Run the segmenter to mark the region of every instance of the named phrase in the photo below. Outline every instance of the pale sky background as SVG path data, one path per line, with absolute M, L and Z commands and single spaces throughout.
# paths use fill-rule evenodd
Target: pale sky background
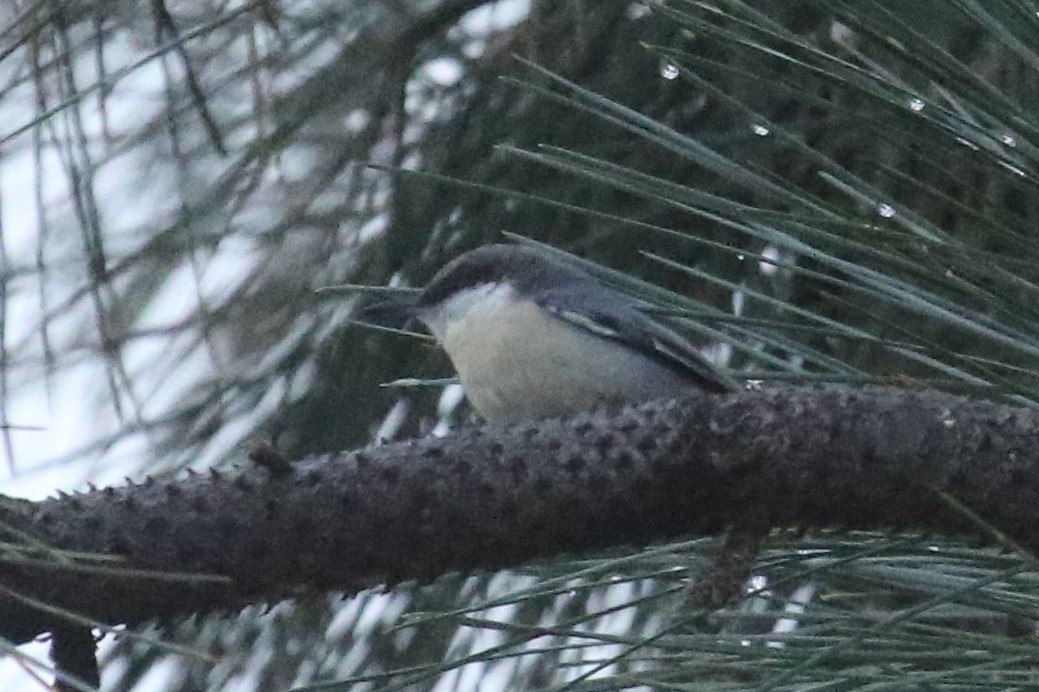
M 166 337 L 133 340 L 122 352 L 134 395 L 121 392 L 124 415 L 121 420 L 111 404 L 106 362 L 98 358 L 88 301 L 50 325 L 49 338 L 64 366 L 55 374 L 44 371 L 40 328 L 41 290 L 50 309 L 89 284 L 79 226 L 75 223 L 66 171 L 52 146 L 39 162 L 33 151 L 32 129 L 7 142 L 0 160 L 0 224 L 10 265 L 32 268 L 41 238 L 40 206 L 47 210 L 48 236 L 43 251 L 50 269 L 44 287 L 32 271 L 10 282 L 6 316 L 6 347 L 23 362 L 36 364 L 12 370 L 9 423 L 44 427 L 42 431 L 11 431 L 13 458 L 4 457 L 0 493 L 37 500 L 62 491 L 85 490 L 88 480 L 100 486 L 123 483 L 124 476 L 138 477 L 153 451 L 147 434 L 127 435 L 102 454 L 82 455 L 76 453 L 92 442 L 110 437 L 134 422 L 134 401 L 144 420 L 164 415 L 197 378 L 227 368 L 202 347 L 184 359 L 179 349 L 188 347 Z M 111 159 L 100 137 L 102 124 L 96 92 L 82 102 L 83 123 L 88 135 L 97 139 L 96 159 L 105 161 L 94 175 L 94 188 L 103 219 L 107 255 L 117 259 L 139 247 L 149 237 L 138 230 L 160 228 L 174 219 L 180 199 L 171 175 L 154 175 L 154 152 L 133 149 Z M 199 273 L 184 265 L 176 270 L 136 326 L 159 328 L 176 323 L 193 314 L 201 300 L 225 295 L 249 275 L 256 248 L 241 236 L 232 236 L 208 257 Z M 156 59 L 120 78 L 105 98 L 108 127 L 116 141 L 160 113 L 165 104 L 164 71 Z M 354 623 L 354 637 L 392 625 L 408 601 L 396 594 L 365 594 L 345 602 L 325 636 L 330 640 L 344 637 L 343 623 Z M 276 407 L 284 383 L 271 383 L 270 395 L 254 409 L 241 412 L 222 426 L 192 465 L 201 469 L 225 457 Z M 495 664 L 471 663 L 442 677 L 435 690 L 506 690 L 520 659 L 510 658 Z M 0 95 L 0 139 L 28 125 L 37 114 L 31 79 Z M 463 20 L 471 31 L 511 26 L 527 16 L 530 0 L 505 0 L 472 12 Z M 25 662 L 9 655 L 0 662 L 0 689 L 46 689 L 25 671 Z M 144 58 L 153 48 L 124 38 L 114 40 L 105 55 L 110 72 Z M 424 65 L 414 76 L 436 84 L 451 84 L 461 77 L 461 65 L 452 58 L 437 58 Z M 304 150 L 286 151 L 266 184 L 278 195 L 278 176 L 292 176 L 309 169 Z M 179 664 L 170 658 L 153 668 L 136 691 L 162 691 Z M 638 597 L 639 585 L 623 581 L 602 594 L 606 602 L 588 604 L 595 609 L 626 603 Z M 489 598 L 532 586 L 535 579 L 504 573 L 491 580 Z M 636 610 L 629 607 L 603 618 L 597 630 L 629 633 Z M 486 628 L 472 641 L 472 653 L 500 644 L 504 636 Z M 24 60 L 0 60 L 0 79 L 9 82 L 28 67 Z M 93 60 L 85 60 L 77 67 L 80 86 L 97 81 Z M 35 642 L 19 650 L 47 664 L 48 646 Z M 575 652 L 591 661 L 615 654 L 609 646 Z M 458 386 L 446 389 L 442 407 L 451 408 L 461 400 Z M 255 680 L 243 677 L 224 690 L 245 692 L 254 688 Z M 259 646 L 253 653 L 258 663 L 278 653 Z M 486 612 L 486 617 L 507 619 L 510 606 Z M 408 112 L 436 116 L 420 103 L 411 103 Z M 47 125 L 60 131 L 68 125 L 60 114 Z M 376 220 L 362 232 L 380 234 L 385 226 Z M 554 613 L 563 612 L 571 595 L 561 594 Z M 646 7 L 632 2 L 630 13 L 636 16 Z M 352 671 L 355 661 L 343 660 L 344 675 Z M 37 204 L 37 184 L 43 180 L 43 200 Z M 475 40 L 471 53 L 478 56 L 484 45 Z M 575 664 L 571 673 L 575 677 L 588 669 Z M 664 65 L 658 78 L 674 79 Z M 115 666 L 108 670 L 108 680 L 119 677 Z M 739 313 L 739 294 L 732 306 Z
M 30 128 L 5 144 L 0 167 L 0 217 L 5 251 L 12 267 L 33 267 L 41 238 L 39 205 L 46 209 L 50 227 L 43 251 L 50 269 L 44 287 L 31 271 L 10 282 L 6 316 L 6 347 L 23 361 L 37 364 L 10 372 L 13 395 L 8 413 L 10 423 L 43 427 L 40 431 L 12 430 L 13 459 L 4 454 L 0 493 L 37 500 L 62 491 L 84 490 L 88 480 L 100 486 L 122 483 L 125 476 L 137 477 L 151 453 L 150 440 L 142 434 L 125 437 L 101 455 L 77 455 L 84 446 L 118 433 L 133 417 L 130 399 L 123 391 L 124 419 L 120 420 L 110 402 L 105 363 L 95 355 L 96 334 L 84 329 L 91 316 L 80 309 L 50 323 L 49 338 L 64 366 L 51 375 L 43 369 L 43 343 L 40 336 L 41 290 L 50 309 L 89 283 L 80 230 L 74 219 L 67 173 L 52 146 L 37 160 Z M 105 232 L 106 252 L 111 259 L 130 253 L 148 238 L 137 230 L 159 227 L 173 219 L 179 199 L 170 176 L 150 175 L 153 152 L 132 150 L 111 159 L 100 139 L 102 123 L 96 91 L 82 102 L 83 124 L 89 137 L 97 138 L 95 156 L 104 162 L 94 174 L 94 189 Z M 164 413 L 195 379 L 216 366 L 202 350 L 179 363 L 167 338 L 133 340 L 122 353 L 144 419 Z M 227 292 L 249 273 L 250 243 L 232 237 L 206 264 L 200 276 L 181 266 L 146 311 L 140 327 L 159 327 L 177 322 L 195 311 L 201 294 L 210 297 Z M 104 97 L 108 127 L 116 140 L 160 113 L 165 103 L 162 65 L 155 59 L 121 77 Z M 516 660 L 493 664 L 472 664 L 443 677 L 436 690 L 505 689 Z M 0 139 L 30 124 L 38 113 L 31 79 L 0 96 Z M 343 622 L 352 622 L 360 607 L 363 629 L 374 630 L 393 622 L 407 601 L 391 594 L 352 599 L 343 605 Z M 232 448 L 270 411 L 262 404 L 220 430 L 196 465 L 204 468 Z M 529 11 L 529 0 L 505 0 L 472 12 L 463 20 L 469 29 L 510 26 L 522 20 Z M 111 42 L 105 54 L 109 74 L 146 56 L 153 48 L 123 36 Z M 25 662 L 10 656 L 0 661 L 0 689 L 46 689 L 25 670 Z M 426 64 L 417 76 L 444 85 L 460 78 L 460 64 L 442 57 Z M 172 659 L 154 667 L 137 691 L 161 690 L 178 664 Z M 29 69 L 24 56 L 0 61 L 0 78 L 9 83 Z M 530 584 L 510 574 L 494 581 L 493 590 L 503 594 Z M 76 65 L 80 87 L 97 82 L 92 59 Z M 474 652 L 500 643 L 501 635 L 486 629 L 473 645 Z M 49 646 L 35 642 L 19 650 L 47 664 Z M 626 610 L 611 616 L 608 628 L 627 629 L 634 611 Z M 297 167 L 289 153 L 281 160 L 279 174 L 292 175 L 294 169 L 306 170 L 305 160 Z M 613 593 L 619 604 L 632 597 L 629 583 Z M 225 690 L 252 690 L 255 681 L 244 678 Z M 68 125 L 60 114 L 49 123 L 60 132 Z M 458 402 L 457 386 L 446 393 L 448 401 Z M 38 182 L 43 180 L 41 205 L 36 202 Z M 327 636 L 342 636 L 333 623 Z M 471 49 L 478 55 L 484 47 L 477 42 Z M 275 652 L 255 651 L 261 659 Z M 51 678 L 43 671 L 36 671 L 45 681 Z M 632 12 L 645 9 L 633 2 Z M 271 392 L 270 407 L 278 400 Z

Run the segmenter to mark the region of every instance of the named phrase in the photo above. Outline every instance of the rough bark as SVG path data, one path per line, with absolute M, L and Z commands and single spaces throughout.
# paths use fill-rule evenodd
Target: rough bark
M 414 440 L 367 450 L 304 459 L 280 474 L 255 465 L 94 491 L 40 502 L 6 501 L 0 521 L 12 543 L 35 537 L 22 553 L 7 551 L 0 565 L 0 635 L 18 642 L 54 628 L 63 617 L 39 609 L 40 602 L 67 609 L 104 623 L 130 623 L 272 601 L 310 590 L 354 590 L 402 580 L 426 580 L 449 571 L 496 569 L 554 555 L 721 531 L 725 526 L 895 528 L 954 533 L 972 530 L 972 523 L 935 490 L 944 490 L 1028 548 L 1039 548 L 1039 411 L 934 392 L 891 388 L 841 389 L 786 387 L 656 402 L 621 411 L 601 411 L 505 429 L 468 429 L 448 439 Z M 51 555 L 38 545 L 117 556 L 119 563 Z M 130 573 L 126 569 L 211 575 L 197 579 Z

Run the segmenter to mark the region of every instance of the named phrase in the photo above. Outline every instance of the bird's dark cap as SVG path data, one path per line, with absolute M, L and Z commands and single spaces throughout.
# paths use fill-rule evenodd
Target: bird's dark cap
M 520 292 L 530 292 L 535 289 L 542 290 L 574 282 L 592 281 L 590 277 L 579 270 L 563 264 L 541 251 L 531 248 L 513 245 L 492 244 L 464 253 L 446 265 L 434 275 L 419 297 L 415 307 L 420 308 L 435 305 L 461 290 L 487 283 L 506 281 L 515 286 Z

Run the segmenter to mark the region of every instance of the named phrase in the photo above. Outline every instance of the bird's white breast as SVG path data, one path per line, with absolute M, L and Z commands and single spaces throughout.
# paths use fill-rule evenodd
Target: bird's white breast
M 472 405 L 490 422 L 506 423 L 568 415 L 608 402 L 636 402 L 680 393 L 690 385 L 670 370 L 618 341 L 593 333 L 550 315 L 532 301 L 520 297 L 511 286 L 496 282 L 460 292 L 421 317 L 450 356 Z

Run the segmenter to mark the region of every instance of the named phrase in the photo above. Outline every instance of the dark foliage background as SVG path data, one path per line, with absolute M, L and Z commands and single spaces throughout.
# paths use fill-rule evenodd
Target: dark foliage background
M 364 328 L 351 321 L 357 295 L 314 291 L 335 283 L 418 285 L 458 252 L 512 234 L 597 262 L 600 275 L 670 315 L 725 365 L 749 377 L 864 382 L 882 379 L 1034 401 L 1037 389 L 1037 88 L 1039 7 L 1024 0 L 649 2 L 454 0 L 223 4 L 44 2 L 0 9 L 2 199 L 0 422 L 23 422 L 41 407 L 76 411 L 82 427 L 74 447 L 37 466 L 95 480 L 241 461 L 243 439 L 270 436 L 289 457 L 427 432 L 438 420 L 439 386 L 380 388 L 394 379 L 449 377 L 447 360 L 421 339 Z M 889 535 L 774 535 L 747 601 L 716 613 L 696 613 L 686 597 L 714 542 L 708 540 L 557 561 L 515 573 L 447 576 L 430 585 L 340 600 L 324 594 L 231 618 L 200 619 L 105 645 L 104 685 L 110 689 L 279 689 L 331 681 L 380 689 L 603 689 L 649 687 L 848 689 L 872 685 L 1012 688 L 1032 685 L 1036 572 L 1030 557 L 965 544 Z M 7 431 L 12 470 L 30 473 L 25 450 L 47 445 Z M 798 597 L 810 600 L 793 635 L 774 631 Z

